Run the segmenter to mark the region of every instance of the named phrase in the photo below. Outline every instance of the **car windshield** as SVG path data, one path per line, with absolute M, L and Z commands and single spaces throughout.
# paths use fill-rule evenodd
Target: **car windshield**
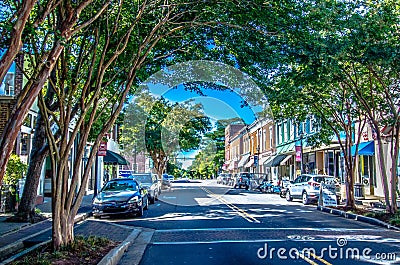
M 335 179 L 332 177 L 314 177 L 314 181 L 320 183 L 323 181 L 326 184 L 335 184 Z
M 130 180 L 126 180 L 122 181 L 111 181 L 107 183 L 103 189 L 103 191 L 134 191 L 138 190 L 138 188 L 135 182 Z
M 142 183 L 152 183 L 152 180 L 150 175 L 132 175 L 131 177 Z

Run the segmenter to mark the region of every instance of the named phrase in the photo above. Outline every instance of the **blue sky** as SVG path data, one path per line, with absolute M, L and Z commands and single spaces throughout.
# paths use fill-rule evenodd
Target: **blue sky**
M 185 90 L 184 86 L 180 85 L 174 88 L 170 88 L 158 84 L 154 85 L 148 84 L 149 91 L 154 95 L 158 96 L 162 96 L 167 99 L 174 102 L 182 102 L 189 99 L 192 99 L 196 102 L 202 104 L 206 115 L 210 118 L 213 123 L 218 120 L 238 117 L 242 118 L 245 123 L 250 124 L 256 119 L 255 111 L 259 111 L 260 107 L 242 106 L 245 100 L 236 92 L 228 89 L 224 90 L 219 90 L 204 88 L 202 88 L 202 92 L 205 96 L 200 95 L 195 92 Z M 193 150 L 193 151 L 181 153 L 178 157 L 194 158 L 198 151 L 199 150 Z M 187 160 L 185 161 L 181 160 L 185 169 L 192 163 L 192 160 Z
M 219 90 L 204 88 L 202 88 L 202 91 L 205 96 L 200 95 L 195 92 L 185 90 L 181 84 L 175 88 L 168 88 L 158 84 L 156 85 L 149 85 L 149 90 L 153 95 L 162 96 L 167 99 L 174 102 L 181 102 L 190 99 L 196 100 L 195 102 L 203 104 L 205 114 L 213 121 L 238 117 L 242 118 L 245 123 L 250 124 L 256 119 L 255 113 L 258 107 L 246 106 L 242 107 L 244 100 L 237 92 L 228 89 L 224 90 Z

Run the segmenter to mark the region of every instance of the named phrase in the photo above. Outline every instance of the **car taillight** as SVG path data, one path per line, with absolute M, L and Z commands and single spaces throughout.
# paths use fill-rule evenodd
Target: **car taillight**
M 309 185 L 313 187 L 318 187 L 321 185 L 319 183 L 315 182 L 308 182 Z

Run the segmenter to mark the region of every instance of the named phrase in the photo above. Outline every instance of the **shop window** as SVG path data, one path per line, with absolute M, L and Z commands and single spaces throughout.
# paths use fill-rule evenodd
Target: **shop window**
M 29 149 L 29 134 L 22 133 L 21 135 L 20 152 L 21 155 L 28 155 Z

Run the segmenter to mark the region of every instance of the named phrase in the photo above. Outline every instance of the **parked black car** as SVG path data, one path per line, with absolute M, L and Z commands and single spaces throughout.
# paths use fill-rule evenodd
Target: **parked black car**
M 250 182 L 252 177 L 251 173 L 245 172 L 241 172 L 243 173 L 239 173 L 239 175 L 236 179 L 235 181 L 234 188 L 245 188 L 246 190 L 249 189 L 250 185 Z
M 93 210 L 93 216 L 96 218 L 106 215 L 127 214 L 135 214 L 139 216 L 143 216 L 143 210 L 148 209 L 148 195 L 147 190 L 143 188 L 139 182 L 133 179 L 125 178 L 117 178 L 107 182 L 96 197 L 94 199 L 92 204 Z

